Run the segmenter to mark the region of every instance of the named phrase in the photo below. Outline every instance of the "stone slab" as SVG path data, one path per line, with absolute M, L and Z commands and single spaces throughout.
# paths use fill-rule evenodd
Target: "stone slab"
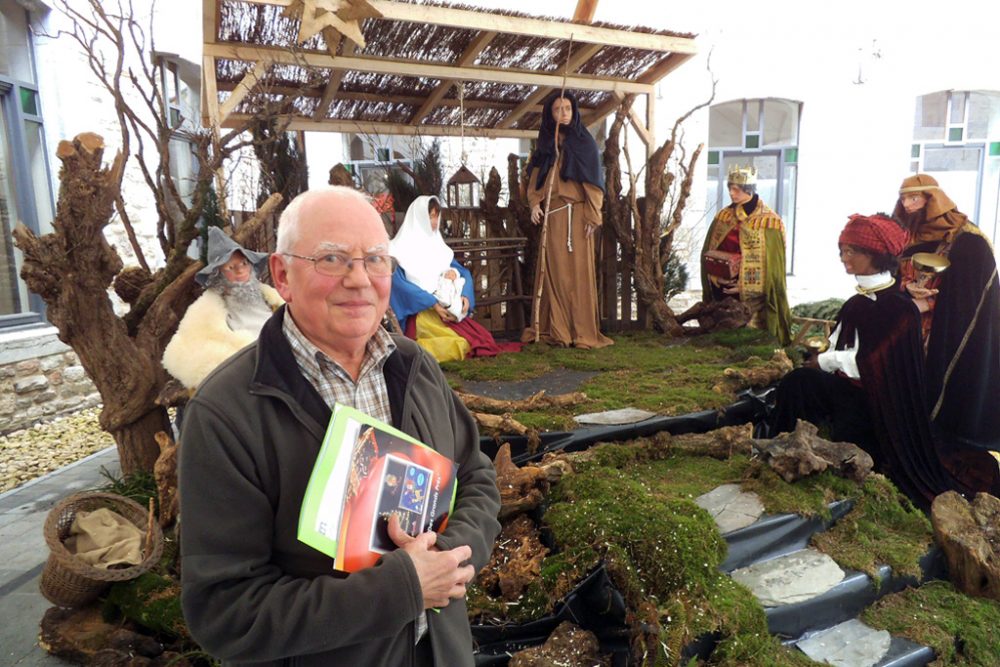
M 805 653 L 810 659 L 839 667 L 871 667 L 881 662 L 888 652 L 892 639 L 888 631 L 877 631 L 854 618 L 795 643 L 797 647 Z
M 831 589 L 844 578 L 845 573 L 829 556 L 812 549 L 804 549 L 772 560 L 759 563 L 735 570 L 731 574 L 733 579 L 750 589 L 764 607 L 777 607 L 802 602 L 821 595 Z
M 574 419 L 577 423 L 585 425 L 620 425 L 636 423 L 657 416 L 656 413 L 634 408 L 621 408 L 623 409 L 612 410 L 596 413 L 591 413 L 575 416 Z
M 707 511 L 715 521 L 720 533 L 725 534 L 752 524 L 758 520 L 764 510 L 759 498 L 756 494 L 742 491 L 738 484 L 724 484 L 695 499 L 695 503 Z

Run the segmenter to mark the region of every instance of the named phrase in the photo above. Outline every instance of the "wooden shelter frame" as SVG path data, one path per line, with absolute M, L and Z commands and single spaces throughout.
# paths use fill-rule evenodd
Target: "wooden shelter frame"
M 580 102 L 585 125 L 592 128 L 616 110 L 627 93 L 645 96 L 645 119 L 633 111 L 628 118 L 650 153 L 655 149 L 655 104 L 657 83 L 698 51 L 692 35 L 549 19 L 437 4 L 419 4 L 396 0 L 366 0 L 382 17 L 364 19 L 359 23 L 369 47 L 363 50 L 332 28 L 323 28 L 322 38 L 295 44 L 295 19 L 284 43 L 248 43 L 220 33 L 223 15 L 299 7 L 304 0 L 203 0 L 204 31 L 202 116 L 205 125 L 214 129 L 240 127 L 254 118 L 254 95 L 303 101 L 303 111 L 285 113 L 286 128 L 291 131 L 324 131 L 386 135 L 456 136 L 460 131 L 455 83 L 478 82 L 494 88 L 498 94 L 477 99 L 476 95 L 466 95 L 466 110 L 478 110 L 489 116 L 484 123 L 466 122 L 467 136 L 530 138 L 537 136 L 542 100 L 560 86 L 590 94 L 590 104 Z M 441 53 L 408 53 L 405 57 L 379 50 L 380 37 L 403 25 L 411 31 L 429 30 L 444 43 L 463 44 L 461 52 L 441 57 Z M 528 41 L 541 52 L 569 55 L 568 62 L 551 62 L 548 67 L 520 68 L 480 62 L 485 51 L 513 40 Z M 404 77 L 427 84 L 408 94 L 383 93 L 343 86 L 349 78 Z M 273 73 L 281 68 L 320 73 L 323 85 L 304 86 L 282 81 Z M 406 119 L 376 117 L 369 110 L 384 100 L 409 107 Z M 587 21 L 593 14 L 596 0 L 582 0 L 577 8 L 578 20 Z M 639 70 L 616 71 L 608 64 L 631 59 L 642 64 Z M 355 115 L 336 113 L 339 102 L 348 102 Z M 227 74 L 219 64 L 223 60 L 231 68 Z
M 628 93 L 644 99 L 644 117 L 633 104 L 627 118 L 651 156 L 656 149 L 655 107 L 658 82 L 697 53 L 693 35 L 591 22 L 599 0 L 579 0 L 573 20 L 553 19 L 449 5 L 433 0 L 417 3 L 412 0 L 203 0 L 203 123 L 218 136 L 221 128 L 247 127 L 255 118 L 276 116 L 286 131 L 319 131 L 388 136 L 457 136 L 536 139 L 545 97 L 562 87 L 576 91 L 583 123 L 592 130 L 619 108 Z M 530 298 L 521 287 L 520 262 L 527 238 L 484 238 L 480 218 L 471 211 L 449 211 L 453 225 L 464 232 L 450 242 L 476 278 L 480 317 L 491 331 L 515 331 L 526 324 L 520 309 Z M 617 259 L 601 267 L 602 319 L 611 330 L 634 327 L 643 318 L 642 305 L 634 316 L 630 269 Z M 357 20 L 352 33 L 364 48 L 343 32 L 324 26 L 320 32 L 304 30 L 305 16 L 329 18 L 315 7 L 345 7 L 381 14 Z M 605 234 L 601 255 L 618 258 L 617 240 Z

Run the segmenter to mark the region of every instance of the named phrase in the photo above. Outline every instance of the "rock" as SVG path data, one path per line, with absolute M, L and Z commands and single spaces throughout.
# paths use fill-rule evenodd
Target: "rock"
M 57 398 L 58 394 L 54 391 L 50 389 L 48 389 L 36 395 L 35 394 L 34 399 L 35 403 L 40 404 L 47 403 Z
M 50 385 L 48 379 L 43 375 L 33 375 L 17 380 L 14 384 L 14 391 L 18 394 L 23 394 L 47 388 Z
M 763 459 L 788 483 L 812 474 L 821 472 L 829 468 L 840 476 L 851 479 L 860 484 L 871 472 L 874 462 L 869 454 L 853 443 L 844 443 L 832 442 L 819 437 L 815 426 L 799 419 L 794 432 L 782 434 L 770 440 L 758 440 L 755 444 Z
M 957 492 L 949 491 L 939 495 L 934 499 L 931 510 L 931 518 L 936 540 L 944 552 L 948 563 L 949 578 L 958 589 L 970 595 L 1000 600 L 1000 540 L 998 534 L 1000 530 L 1000 499 L 985 493 L 978 493 L 971 504 Z
M 15 367 L 18 374 L 22 374 L 37 373 L 40 368 L 40 362 L 37 358 L 18 362 Z
M 634 408 L 623 408 L 621 409 L 578 415 L 572 418 L 579 424 L 594 425 L 616 425 L 636 423 L 656 416 L 656 413 Z
M 509 663 L 509 667 L 590 667 L 603 664 L 599 650 L 599 642 L 594 634 L 577 626 L 569 621 L 563 621 L 552 633 L 542 646 L 529 648 L 514 654 Z
M 62 359 L 61 355 L 50 355 L 40 359 L 40 370 L 45 373 L 55 370 L 62 365 Z
M 724 484 L 695 499 L 695 504 L 704 509 L 712 516 L 720 532 L 724 534 L 749 525 L 755 522 L 765 510 L 758 496 L 753 493 L 742 492 L 739 484 Z
M 63 377 L 66 382 L 78 382 L 87 378 L 86 373 L 82 366 L 77 365 L 68 367 L 63 372 Z
M 812 660 L 838 667 L 871 667 L 881 662 L 889 650 L 892 638 L 889 632 L 884 630 L 877 631 L 856 619 L 851 619 L 796 643 L 796 646 Z
M 830 556 L 812 549 L 804 549 L 781 557 L 761 562 L 733 571 L 731 575 L 734 580 L 748 588 L 764 607 L 773 607 L 797 603 L 814 598 L 828 591 L 843 579 L 845 573 Z

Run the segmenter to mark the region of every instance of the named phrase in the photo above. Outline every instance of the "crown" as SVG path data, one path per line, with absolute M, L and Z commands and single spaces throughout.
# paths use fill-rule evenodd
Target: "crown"
M 757 169 L 754 165 L 740 166 L 735 164 L 730 166 L 728 173 L 728 177 L 727 182 L 732 184 L 741 185 L 754 185 L 757 181 Z

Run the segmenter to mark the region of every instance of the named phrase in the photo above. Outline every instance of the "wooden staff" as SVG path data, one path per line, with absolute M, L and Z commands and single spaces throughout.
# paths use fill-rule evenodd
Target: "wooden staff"
M 548 222 L 553 185 L 558 175 L 560 152 L 559 137 L 559 121 L 554 124 L 554 133 L 555 161 L 550 170 L 547 186 L 541 233 L 539 266 L 532 310 L 532 323 L 535 344 L 540 340 L 539 322 L 540 316 L 540 303 L 544 287 L 544 282 L 547 271 L 547 262 L 546 257 Z M 570 58 L 572 50 L 573 38 L 571 33 L 569 40 L 569 45 L 564 70 L 560 95 L 560 99 L 564 98 Z

